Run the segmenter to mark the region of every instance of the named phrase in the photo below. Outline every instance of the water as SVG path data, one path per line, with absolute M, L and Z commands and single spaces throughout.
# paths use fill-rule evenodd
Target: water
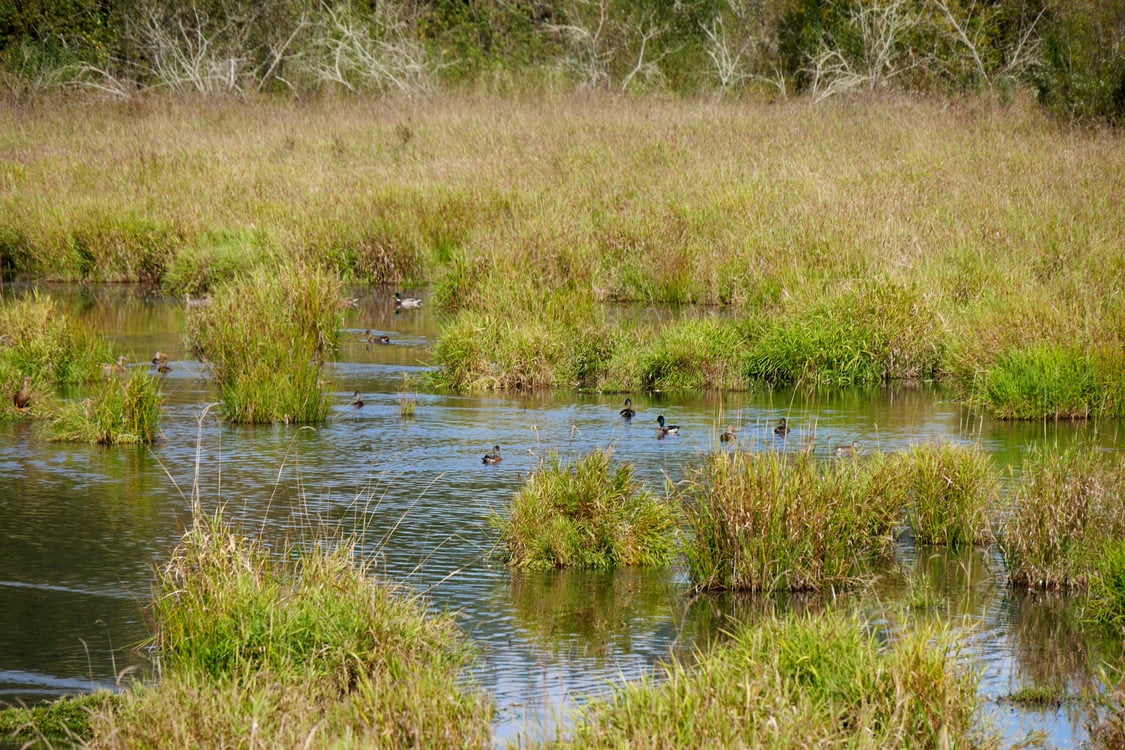
M 795 450 L 812 431 L 820 454 L 859 439 L 865 450 L 892 450 L 939 438 L 981 444 L 1002 467 L 1014 466 L 1033 445 L 1089 440 L 1120 451 L 1122 437 L 1095 424 L 1004 424 L 972 416 L 930 387 L 807 395 L 793 393 L 633 395 L 638 416 L 629 424 L 616 415 L 624 397 L 568 393 L 513 395 L 419 394 L 415 418 L 399 418 L 401 376 L 426 370 L 437 322 L 427 308 L 396 313 L 390 293 L 362 292 L 359 308 L 346 312 L 347 340 L 332 373 L 336 406 L 327 424 L 313 428 L 224 426 L 205 407 L 215 398 L 200 364 L 191 359 L 182 340 L 183 310 L 132 288 L 64 288 L 52 290 L 97 330 L 111 331 L 140 368 L 160 349 L 171 356 L 163 443 L 152 449 L 43 443 L 25 423 L 0 425 L 0 702 L 32 702 L 74 692 L 125 684 L 150 668 L 140 644 L 152 633 L 143 606 L 151 598 L 152 568 L 167 556 L 190 521 L 190 497 L 196 481 L 206 510 L 224 506 L 227 518 L 271 539 L 319 523 L 360 532 L 386 575 L 427 591 L 434 609 L 452 611 L 483 654 L 476 678 L 497 700 L 496 739 L 503 744 L 520 730 L 543 735 L 566 709 L 622 679 L 650 673 L 663 657 L 722 638 L 723 629 L 772 609 L 802 606 L 802 600 L 725 596 L 689 598 L 683 570 L 537 573 L 511 572 L 493 560 L 489 514 L 503 507 L 541 458 L 555 450 L 574 457 L 608 445 L 656 490 L 680 479 L 684 465 L 721 446 L 716 436 L 727 423 L 737 425 L 742 447 L 753 450 Z M 1036 729 L 1054 746 L 1074 747 L 1086 736 L 1075 705 L 1040 712 L 1013 707 L 1002 698 L 1022 686 L 1066 686 L 1072 693 L 1091 685 L 1099 662 L 1120 657 L 1120 644 L 1106 644 L 1084 631 L 1078 618 L 1080 599 L 1063 595 L 1025 595 L 1005 588 L 1003 563 L 993 551 L 923 551 L 903 543 L 899 566 L 923 581 L 927 608 L 963 629 L 967 652 L 980 665 L 987 717 L 1013 741 Z M 908 590 L 900 572 L 888 571 L 876 593 L 891 600 Z M 681 426 L 681 435 L 657 440 L 655 417 L 659 412 Z M 498 466 L 482 466 L 481 455 L 499 443 L 505 459 Z M 782 442 L 771 431 L 780 416 L 788 416 L 794 431 Z M 391 346 L 363 344 L 363 330 L 391 335 Z M 360 410 L 348 405 L 358 389 L 367 404 Z

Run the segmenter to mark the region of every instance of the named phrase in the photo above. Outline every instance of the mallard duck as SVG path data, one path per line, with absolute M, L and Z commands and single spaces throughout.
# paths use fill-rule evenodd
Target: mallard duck
M 127 357 L 124 355 L 120 355 L 116 361 L 117 362 L 103 365 L 105 372 L 109 374 L 118 373 L 118 374 L 126 372 Z
M 151 361 L 159 373 L 167 373 L 171 369 L 168 364 L 169 360 L 168 355 L 160 351 L 157 351 Z
M 679 430 L 679 425 L 672 425 L 666 424 L 666 420 L 662 414 L 657 417 L 658 426 L 657 431 L 658 437 L 662 437 L 671 434 L 678 434 Z
M 860 441 L 853 441 L 849 446 L 839 446 L 835 448 L 834 455 L 838 457 L 851 457 L 857 454 L 861 445 Z
M 787 419 L 782 416 L 778 425 L 773 430 L 774 434 L 781 437 L 785 437 L 790 433 L 790 429 L 787 424 Z
M 13 395 L 13 403 L 16 408 L 22 411 L 26 410 L 29 406 L 31 398 L 30 386 L 32 381 L 31 376 L 24 376 L 22 389 L 16 391 Z
M 736 440 L 737 436 L 736 433 L 736 429 L 734 425 L 728 425 L 723 433 L 720 434 L 720 442 L 728 442 Z
M 482 458 L 482 464 L 489 464 L 493 465 L 501 462 L 502 458 L 500 454 L 501 450 L 499 445 L 495 445 L 490 453 L 486 453 Z
M 619 412 L 620 416 L 627 420 L 631 420 L 636 414 L 635 410 L 631 406 L 632 403 L 630 398 L 625 398 L 624 407 Z
M 353 399 L 351 405 L 356 408 L 361 408 L 364 406 L 364 402 L 360 396 L 360 392 L 356 391 L 354 394 Z
M 403 297 L 401 293 L 397 292 L 395 294 L 396 306 L 404 308 L 416 308 L 422 306 L 422 300 L 418 298 L 408 297 Z

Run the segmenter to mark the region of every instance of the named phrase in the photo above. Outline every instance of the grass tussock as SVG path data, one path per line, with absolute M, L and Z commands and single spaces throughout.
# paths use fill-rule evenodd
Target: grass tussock
M 402 382 L 399 389 L 399 394 L 397 398 L 400 418 L 407 419 L 413 418 L 416 414 L 418 402 L 414 379 L 407 373 L 403 371 L 402 376 Z
M 918 543 L 960 547 L 989 542 L 992 538 L 989 515 L 998 497 L 998 481 L 989 456 L 981 448 L 944 442 L 936 444 L 920 444 L 893 459 L 891 469 L 896 476 L 895 483 L 906 495 L 905 505 L 908 509 L 912 531 Z
M 24 747 L 64 747 L 77 746 L 91 737 L 93 716 L 111 709 L 120 703 L 120 696 L 106 691 L 99 691 L 89 694 L 63 697 L 47 704 L 29 707 L 11 707 L 0 710 L 0 741 L 6 743 L 18 743 Z
M 507 562 L 514 567 L 529 568 L 584 567 L 593 568 L 668 564 L 677 551 L 676 518 L 671 506 L 654 495 L 635 479 L 631 464 L 613 465 L 611 450 L 596 450 L 568 465 L 555 454 L 531 476 L 512 500 L 507 517 L 496 516 L 493 521 L 500 532 Z
M 327 273 L 301 266 L 293 266 L 271 272 L 261 269 L 216 289 L 211 305 L 190 309 L 187 321 L 188 337 L 201 357 L 208 362 L 221 393 L 225 416 L 232 421 L 250 423 L 313 423 L 325 421 L 330 407 L 329 395 L 322 378 L 322 365 L 338 347 L 342 321 L 340 308 L 341 290 L 339 279 Z
M 66 403 L 46 426 L 47 440 L 60 442 L 82 442 L 108 445 L 137 443 L 152 444 L 159 439 L 164 398 L 159 379 L 142 370 L 135 370 L 127 377 L 106 377 L 91 397 L 78 403 Z
M 197 513 L 196 520 L 160 573 L 158 594 L 151 612 L 158 628 L 154 643 L 162 675 L 158 682 L 126 692 L 121 703 L 95 718 L 93 747 L 179 746 L 226 747 L 261 744 L 273 747 L 320 746 L 347 747 L 491 747 L 491 701 L 460 679 L 473 656 L 451 617 L 428 614 L 423 603 L 395 587 L 377 581 L 348 540 L 327 540 L 277 551 L 237 534 L 219 515 L 208 519 Z
M 698 588 L 761 591 L 816 591 L 853 584 L 871 573 L 873 563 L 889 552 L 893 542 L 892 531 L 901 514 L 898 495 L 877 484 L 886 481 L 886 472 L 872 472 L 856 462 L 840 461 L 819 465 L 807 455 L 785 456 L 772 452 L 756 454 L 719 452 L 696 470 L 676 493 L 688 527 L 687 559 L 691 579 Z
M 973 729 L 978 677 L 959 660 L 953 632 L 929 624 L 882 640 L 857 614 L 830 613 L 769 619 L 739 628 L 730 642 L 698 657 L 689 665 L 677 660 L 665 665 L 660 679 L 652 678 L 618 687 L 611 698 L 593 701 L 578 711 L 575 727 L 559 739 L 529 746 L 565 748 L 786 747 L 839 747 L 918 748 L 969 747 L 981 744 Z
M 1121 502 L 1121 489 L 1125 484 L 1125 470 L 1113 458 L 1092 448 L 1074 448 L 1063 451 L 1038 450 L 1023 461 L 1019 481 L 1001 526 L 1000 545 L 1006 557 L 1011 583 L 1032 588 L 1058 588 L 1085 587 L 1106 568 L 1110 576 L 1102 583 L 1114 589 L 1115 566 L 1120 563 L 1113 548 L 1125 535 L 1125 507 Z
M 111 347 L 86 326 L 80 324 L 63 311 L 52 296 L 36 293 L 0 305 L 0 374 L 12 393 L 20 387 L 24 376 L 30 376 L 36 384 L 60 385 L 92 382 L 102 377 L 104 364 L 112 359 Z
M 1071 347 L 1040 344 L 1029 349 L 1012 351 L 1001 357 L 981 375 L 974 388 L 972 399 L 1000 417 L 1006 419 L 1084 419 L 1094 413 L 1106 413 L 1101 407 L 1103 377 L 1096 360 Z

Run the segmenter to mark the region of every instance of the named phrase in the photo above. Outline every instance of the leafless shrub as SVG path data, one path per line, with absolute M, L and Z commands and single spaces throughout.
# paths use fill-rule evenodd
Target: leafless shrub
M 652 11 L 647 11 L 638 18 L 628 18 L 615 13 L 609 0 L 571 0 L 562 7 L 565 23 L 550 25 L 550 30 L 562 38 L 569 49 L 560 61 L 562 68 L 577 78 L 582 86 L 588 88 L 606 88 L 615 86 L 623 92 L 638 78 L 650 82 L 659 81 L 664 77 L 658 63 L 671 51 L 667 48 L 657 51 L 653 51 L 653 43 L 667 33 L 667 28 L 657 23 Z
M 728 91 L 742 87 L 754 80 L 777 88 L 782 97 L 786 95 L 785 77 L 777 63 L 777 35 L 770 32 L 763 16 L 760 0 L 727 0 L 724 10 L 714 16 L 709 24 L 700 24 L 707 40 L 706 50 L 717 81 L 719 97 Z

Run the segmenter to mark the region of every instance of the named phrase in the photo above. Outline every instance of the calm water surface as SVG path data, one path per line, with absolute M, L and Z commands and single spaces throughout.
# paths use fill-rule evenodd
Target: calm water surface
M 426 371 L 437 323 L 427 308 L 396 313 L 390 292 L 362 292 L 360 307 L 347 313 L 345 345 L 330 373 L 337 404 L 327 424 L 315 428 L 230 426 L 203 412 L 216 396 L 182 341 L 183 313 L 179 306 L 131 288 L 53 289 L 97 330 L 110 331 L 139 368 L 159 349 L 171 355 L 173 371 L 165 376 L 165 442 L 156 448 L 107 448 L 42 442 L 27 424 L 0 424 L 0 702 L 29 702 L 123 683 L 148 672 L 146 656 L 134 647 L 152 632 L 142 609 L 151 596 L 153 566 L 166 558 L 190 520 L 192 485 L 197 481 L 205 510 L 225 506 L 227 517 L 271 539 L 321 523 L 359 533 L 387 576 L 428 591 L 434 608 L 454 612 L 483 655 L 476 679 L 497 698 L 496 738 L 501 744 L 520 731 L 542 734 L 569 708 L 621 679 L 648 673 L 673 650 L 688 650 L 721 638 L 732 622 L 791 607 L 822 606 L 824 602 L 728 596 L 689 598 L 683 571 L 592 573 L 512 573 L 491 558 L 490 512 L 501 509 L 540 460 L 554 450 L 571 457 L 608 445 L 656 490 L 680 479 L 684 465 L 719 447 L 718 431 L 728 423 L 738 426 L 742 449 L 792 451 L 815 429 L 818 453 L 860 439 L 865 449 L 899 450 L 919 441 L 943 439 L 981 444 L 1001 467 L 1013 467 L 1032 446 L 1092 440 L 1115 452 L 1124 445 L 1115 424 L 1004 424 L 971 415 L 934 390 L 923 387 L 807 396 L 792 393 L 633 395 L 638 417 L 628 424 L 616 416 L 622 397 L 571 393 L 473 396 L 417 393 L 417 416 L 404 420 L 398 414 L 403 375 Z M 1012 743 L 1037 730 L 1054 746 L 1074 747 L 1086 736 L 1076 706 L 1035 712 L 1008 705 L 1003 696 L 1026 686 L 1066 686 L 1072 693 L 1094 685 L 1093 672 L 1103 660 L 1120 661 L 1121 647 L 1084 632 L 1078 598 L 1055 594 L 1026 595 L 1004 587 L 1004 562 L 990 549 L 957 554 L 916 548 L 904 539 L 897 562 L 865 601 L 923 598 L 927 611 L 956 625 L 981 671 L 987 717 Z M 654 420 L 659 412 L 681 426 L 681 435 L 657 441 Z M 366 345 L 359 340 L 365 328 L 392 336 L 391 346 Z M 788 416 L 794 432 L 783 442 L 771 434 L 779 416 Z M 504 462 L 484 467 L 479 458 L 494 444 L 502 445 Z M 360 410 L 348 405 L 357 389 L 367 404 Z

